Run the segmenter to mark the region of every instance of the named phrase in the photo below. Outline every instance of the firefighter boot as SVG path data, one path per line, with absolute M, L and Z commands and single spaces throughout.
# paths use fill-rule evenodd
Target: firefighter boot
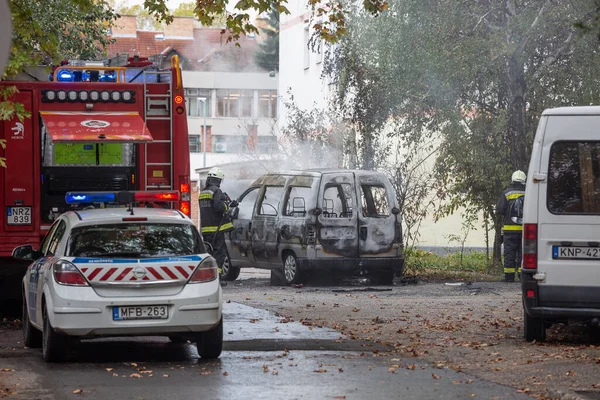
M 504 276 L 504 282 L 515 282 L 515 273 L 505 273 Z

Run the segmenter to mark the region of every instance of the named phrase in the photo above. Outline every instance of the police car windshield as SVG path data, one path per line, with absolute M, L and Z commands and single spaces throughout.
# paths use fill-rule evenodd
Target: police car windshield
M 121 224 L 100 224 L 73 228 L 69 241 L 67 254 L 71 256 L 86 257 L 128 257 L 143 258 L 163 256 L 174 256 L 191 255 L 205 253 L 205 249 L 200 236 L 194 226 L 186 224 L 125 223 Z

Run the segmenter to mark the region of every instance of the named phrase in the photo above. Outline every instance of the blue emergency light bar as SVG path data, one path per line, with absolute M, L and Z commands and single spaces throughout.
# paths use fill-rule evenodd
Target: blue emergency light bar
M 121 192 L 68 192 L 65 196 L 65 200 L 67 204 L 79 204 L 102 203 L 119 203 L 124 204 L 136 202 L 175 202 L 180 200 L 180 193 L 177 191 L 168 191 L 164 192 L 158 191 L 123 191 Z
M 67 204 L 96 203 L 110 203 L 115 202 L 116 198 L 115 193 L 109 192 L 68 192 L 65 196 L 65 200 Z
M 68 71 L 63 71 L 59 73 L 58 77 L 58 81 L 64 81 L 62 82 L 68 81 L 66 82 L 73 81 L 74 76 Z

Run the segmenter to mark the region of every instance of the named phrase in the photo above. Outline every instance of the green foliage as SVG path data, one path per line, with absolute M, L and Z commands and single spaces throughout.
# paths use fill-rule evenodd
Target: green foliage
M 196 4 L 192 2 L 188 2 L 190 3 L 182 3 L 174 10 L 173 11 L 173 16 L 178 17 L 191 17 L 195 16 L 195 12 Z
M 259 44 L 260 50 L 256 53 L 255 57 L 257 64 L 266 70 L 271 71 L 279 71 L 279 18 L 280 14 L 277 8 L 272 8 L 268 13 L 268 28 L 261 28 L 261 35 L 265 35 L 267 37 Z
M 56 64 L 63 59 L 97 59 L 102 57 L 103 52 L 102 48 L 109 43 L 107 30 L 114 22 L 116 15 L 105 0 L 50 0 L 46 1 L 30 0 L 9 0 L 13 25 L 13 42 L 11 48 L 11 57 L 2 78 L 9 78 L 20 72 L 25 65 L 45 65 Z
M 436 182 L 433 190 L 444 205 L 436 216 L 443 217 L 465 206 L 468 213 L 482 213 L 492 221 L 496 222 L 494 204 L 516 168 L 526 170 L 536 127 L 543 109 L 556 106 L 597 104 L 600 100 L 600 58 L 596 36 L 583 34 L 574 27 L 574 21 L 588 21 L 596 7 L 595 0 L 506 2 L 501 0 L 456 2 L 452 0 L 396 0 L 389 3 L 389 9 L 374 20 L 367 12 L 358 12 L 347 20 L 348 32 L 328 66 L 328 74 L 337 81 L 339 92 L 336 104 L 357 123 L 366 125 L 365 134 L 380 134 L 392 118 L 404 122 L 393 133 L 418 144 L 432 140 L 440 146 L 435 168 Z
M 465 279 L 472 278 L 478 273 L 478 278 L 497 279 L 500 277 L 500 270 L 496 268 L 491 269 L 487 261 L 485 252 L 472 251 L 465 254 L 458 252 L 448 253 L 444 257 L 431 252 L 412 248 L 407 248 L 404 253 L 405 261 L 405 275 L 416 275 L 424 278 L 447 279 L 454 277 L 465 278 Z

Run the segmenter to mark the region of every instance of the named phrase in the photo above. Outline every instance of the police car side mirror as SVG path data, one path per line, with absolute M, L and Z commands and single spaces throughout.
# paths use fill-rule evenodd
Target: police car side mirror
M 37 251 L 35 251 L 31 245 L 23 245 L 15 248 L 12 252 L 12 257 L 16 259 L 23 260 L 33 260 L 38 257 L 36 256 L 40 253 Z

